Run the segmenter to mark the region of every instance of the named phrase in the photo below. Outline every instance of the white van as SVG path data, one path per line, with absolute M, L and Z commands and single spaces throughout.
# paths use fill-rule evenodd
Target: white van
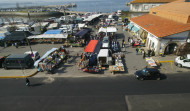
M 34 51 L 30 52 L 32 51 L 28 51 L 23 54 L 30 54 L 33 60 L 35 61 L 39 59 L 40 57 L 39 53 L 36 51 Z M 33 52 L 33 56 L 32 54 Z
M 190 69 L 190 54 L 188 54 L 186 55 L 177 57 L 176 59 L 175 57 L 175 62 L 174 62 L 176 66 L 183 67 L 189 67 Z
M 98 63 L 100 63 L 102 65 L 112 65 L 112 53 L 110 49 L 100 49 L 100 51 L 97 57 Z

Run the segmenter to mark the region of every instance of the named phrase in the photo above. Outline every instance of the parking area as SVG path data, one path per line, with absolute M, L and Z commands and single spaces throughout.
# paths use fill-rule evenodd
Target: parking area
M 67 47 L 67 48 L 70 52 L 70 57 L 67 62 L 64 62 L 60 64 L 58 68 L 55 69 L 54 74 L 47 74 L 47 72 L 39 72 L 33 77 L 44 77 L 48 76 L 57 77 L 105 77 L 112 76 L 129 75 L 134 74 L 135 71 L 143 68 L 149 65 L 148 64 L 139 53 L 137 56 L 136 53 L 135 48 L 132 48 L 127 41 L 127 37 L 132 36 L 131 34 L 127 32 L 122 30 L 121 26 L 117 26 L 118 31 L 117 34 L 118 41 L 121 45 L 122 40 L 125 39 L 126 43 L 126 48 L 122 48 L 121 51 L 125 53 L 125 57 L 123 61 L 125 68 L 125 72 L 121 73 L 119 73 L 119 72 L 114 75 L 110 73 L 109 69 L 107 68 L 99 73 L 98 74 L 94 73 L 88 73 L 81 71 L 77 65 L 77 63 L 80 59 L 80 54 L 85 51 L 83 47 Z M 24 54 L 24 52 L 29 51 L 30 51 L 30 47 L 28 46 L 20 46 L 17 48 L 13 46 L 10 46 L 5 48 L 1 47 L 0 48 L 0 56 L 5 56 L 11 54 Z M 14 75 L 15 76 L 21 75 L 22 76 L 30 75 L 36 71 L 38 69 L 27 69 L 23 70 L 19 69 L 14 69 L 4 70 L 2 67 L 0 70 L 0 75 L 2 76 L 6 75 L 10 76 Z M 190 70 L 187 68 L 180 68 L 176 66 L 172 63 L 162 63 L 160 68 L 159 66 L 160 71 L 165 74 L 171 73 L 186 72 Z M 62 46 L 62 44 L 50 44 L 46 43 L 48 44 L 39 44 L 31 45 L 32 50 L 34 51 L 38 51 L 40 55 L 41 56 L 42 56 L 48 51 L 53 48 L 58 48 Z M 172 55 L 168 55 L 170 56 L 160 57 L 153 57 L 153 59 L 160 61 L 169 61 L 174 60 L 176 56 Z M 94 30 L 94 35 L 95 33 L 98 30 Z M 79 56 L 76 56 L 78 52 Z

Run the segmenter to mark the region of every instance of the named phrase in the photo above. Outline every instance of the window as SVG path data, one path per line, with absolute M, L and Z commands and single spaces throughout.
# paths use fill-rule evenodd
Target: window
M 152 8 L 156 6 L 157 5 L 152 5 Z
M 154 48 L 154 42 L 152 42 L 152 46 L 150 46 Z
M 144 10 L 148 10 L 149 8 L 149 6 L 148 5 L 144 5 Z
M 135 9 L 139 9 L 139 5 L 135 5 Z

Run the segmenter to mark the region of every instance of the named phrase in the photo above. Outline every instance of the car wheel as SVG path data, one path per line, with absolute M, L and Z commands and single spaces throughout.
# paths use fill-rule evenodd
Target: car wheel
M 145 79 L 142 77 L 140 78 L 138 79 L 142 81 Z
M 178 63 L 175 63 L 176 66 L 178 66 Z
M 160 80 L 162 78 L 158 77 L 157 80 Z
M 178 67 L 182 67 L 182 65 L 180 64 L 178 64 Z

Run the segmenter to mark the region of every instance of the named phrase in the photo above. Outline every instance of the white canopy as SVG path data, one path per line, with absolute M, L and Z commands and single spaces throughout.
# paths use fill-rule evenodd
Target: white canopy
M 62 38 L 67 39 L 68 35 L 69 34 L 44 34 L 40 35 L 32 36 L 28 37 L 28 39 L 49 39 L 47 38 L 51 39 L 49 38 L 54 38 L 57 39 L 55 38 L 59 39 Z
M 81 28 L 85 27 L 85 24 L 80 23 L 79 22 L 78 27 Z
M 47 28 L 47 29 L 51 29 L 56 28 L 58 27 L 58 23 L 54 23 L 50 24 Z
M 52 49 L 48 51 L 38 60 L 34 63 L 34 66 L 37 68 L 40 61 L 45 58 L 50 54 L 59 48 L 52 48 Z
M 109 27 L 105 28 L 101 27 L 98 32 L 117 32 L 117 31 L 116 27 Z
M 98 57 L 108 57 L 109 56 L 108 51 L 110 50 L 106 49 L 101 49 L 99 52 Z
M 88 18 L 84 18 L 83 22 L 84 21 L 88 21 L 87 22 L 91 21 L 96 18 L 102 15 L 103 14 L 95 14 L 88 16 Z
M 42 26 L 43 27 L 48 25 L 50 23 L 48 22 L 41 22 L 39 23 L 39 22 L 34 24 L 30 27 L 35 27 Z

